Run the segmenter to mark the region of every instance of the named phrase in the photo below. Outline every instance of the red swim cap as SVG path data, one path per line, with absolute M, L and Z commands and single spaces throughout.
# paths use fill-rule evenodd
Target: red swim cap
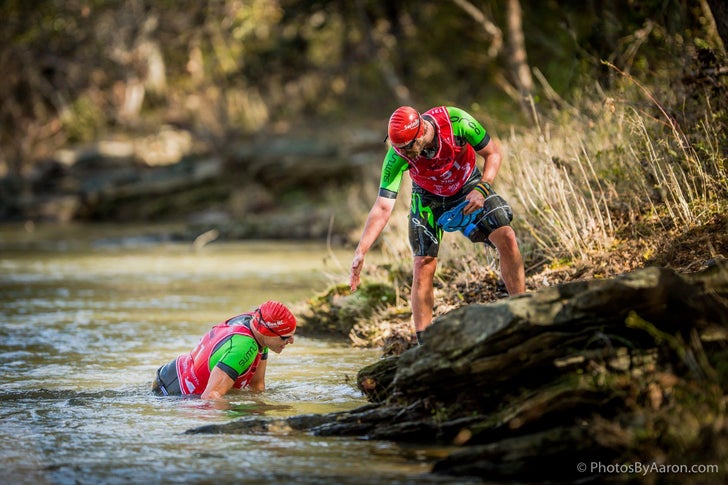
M 394 111 L 389 120 L 388 129 L 388 135 L 392 143 L 399 145 L 408 143 L 418 137 L 421 129 L 421 120 L 419 112 L 410 106 L 401 106 Z
M 263 322 L 258 321 L 256 326 L 258 331 L 264 335 L 271 336 L 286 336 L 293 333 L 296 328 L 296 318 L 288 308 L 280 302 L 274 301 L 267 301 L 258 307 L 259 316 L 262 318 Z

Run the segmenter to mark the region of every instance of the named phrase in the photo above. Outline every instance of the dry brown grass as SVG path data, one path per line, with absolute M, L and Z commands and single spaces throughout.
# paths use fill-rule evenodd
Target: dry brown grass
M 610 277 L 648 265 L 662 265 L 685 271 L 699 270 L 712 258 L 728 257 L 728 170 L 725 134 L 728 128 L 728 106 L 706 96 L 696 103 L 702 111 L 682 116 L 686 127 L 642 85 L 625 75 L 618 94 L 594 96 L 592 101 L 584 101 L 582 108 L 536 116 L 537 128 L 517 132 L 514 128 L 508 137 L 500 137 L 506 158 L 494 188 L 512 204 L 516 217 L 513 224 L 518 234 L 526 265 L 528 291 L 577 279 Z M 488 302 L 506 296 L 499 278 L 497 254 L 492 250 L 483 250 L 458 235 L 446 235 L 436 282 L 436 316 L 463 304 Z M 396 212 L 382 238 L 387 275 L 398 288 L 397 307 L 377 321 L 358 322 L 359 344 L 373 342 L 384 347 L 386 353 L 397 353 L 412 343 L 408 296 L 411 255 L 407 240 L 406 194 L 401 194 Z

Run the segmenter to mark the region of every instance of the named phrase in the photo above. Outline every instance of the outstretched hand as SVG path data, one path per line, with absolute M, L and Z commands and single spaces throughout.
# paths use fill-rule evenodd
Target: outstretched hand
M 352 262 L 350 274 L 350 287 L 351 291 L 356 291 L 360 283 L 360 275 L 363 267 L 364 259 L 364 255 L 362 254 L 356 253 Z

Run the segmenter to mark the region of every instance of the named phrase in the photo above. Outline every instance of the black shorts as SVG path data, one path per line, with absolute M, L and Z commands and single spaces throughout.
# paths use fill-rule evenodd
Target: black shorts
M 179 384 L 178 376 L 176 368 L 176 359 L 157 369 L 155 378 L 152 384 L 152 392 L 159 396 L 176 395 L 181 395 L 181 390 Z
M 424 256 L 437 257 L 444 232 L 437 222 L 438 218 L 445 212 L 463 201 L 467 195 L 481 180 L 481 173 L 476 169 L 460 191 L 449 197 L 438 196 L 426 191 L 413 182 L 412 189 L 412 196 L 409 220 L 409 240 L 414 256 Z M 485 236 L 486 244 L 493 246 L 487 238 L 497 228 L 510 225 L 513 215 L 511 208 L 504 199 L 493 192 L 493 195 L 487 198 L 484 207 L 484 214 L 476 224 L 478 228 Z

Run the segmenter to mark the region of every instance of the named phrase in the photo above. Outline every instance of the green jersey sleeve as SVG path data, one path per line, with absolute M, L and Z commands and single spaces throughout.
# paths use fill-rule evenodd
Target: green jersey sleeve
M 394 148 L 390 147 L 384 159 L 381 172 L 379 195 L 388 198 L 396 198 L 398 192 L 402 181 L 402 176 L 405 170 L 409 168 L 407 161 L 396 152 Z
M 456 142 L 462 144 L 467 143 L 471 145 L 477 152 L 486 146 L 490 140 L 490 136 L 480 122 L 479 122 L 467 112 L 462 109 L 454 107 L 447 107 L 451 123 L 453 127 L 453 132 Z
M 237 334 L 233 334 L 221 343 L 210 356 L 209 367 L 211 371 L 215 366 L 220 367 L 229 376 L 233 379 L 236 379 L 248 369 L 254 362 L 258 352 L 258 346 L 253 338 L 245 335 Z

